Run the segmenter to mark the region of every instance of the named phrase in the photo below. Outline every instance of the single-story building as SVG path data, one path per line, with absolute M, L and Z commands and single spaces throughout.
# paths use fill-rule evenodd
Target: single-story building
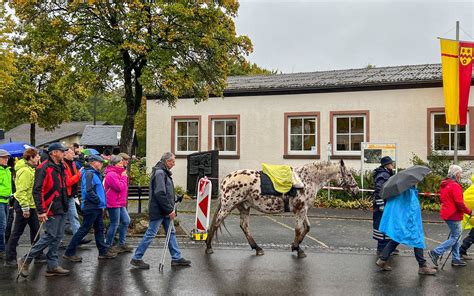
M 251 77 L 230 77 L 223 97 L 214 97 L 195 105 L 192 98 L 180 99 L 172 109 L 151 94 L 147 96 L 147 166 L 150 170 L 164 152 L 171 151 L 176 154 L 176 165 L 173 171 L 176 185 L 184 186 L 186 182 L 186 155 L 194 152 L 220 149 L 219 174 L 221 178 L 231 171 L 244 168 L 260 169 L 262 162 L 298 166 L 311 161 L 328 159 L 328 151 L 332 150 L 331 159 L 344 159 L 352 168 L 361 169 L 361 142 L 384 143 L 396 143 L 398 148 L 397 163 L 399 167 L 408 167 L 413 154 L 425 159 L 432 149 L 453 155 L 453 128 L 445 124 L 444 103 L 440 64 L 414 65 L 314 72 Z M 470 129 L 474 122 L 474 107 L 470 99 L 468 124 L 459 130 L 459 160 L 474 160 L 474 137 Z
M 120 146 L 120 141 L 122 126 L 116 125 L 87 125 L 84 130 L 79 142 L 82 146 L 95 149 L 102 153 L 103 153 L 105 149 L 109 149 L 111 153 L 114 152 L 120 152 L 119 148 Z M 136 154 L 138 147 L 138 143 L 135 131 L 134 129 L 133 134 L 132 154 Z
M 52 131 L 48 131 L 43 128 L 36 126 L 36 147 L 41 148 L 48 144 L 55 142 L 60 142 L 64 145 L 68 146 L 79 142 L 86 126 L 92 123 L 88 121 L 81 121 L 77 122 L 64 122 Z M 25 123 L 11 129 L 4 134 L 4 138 L 0 140 L 0 144 L 11 142 L 21 142 L 30 143 L 30 123 Z M 103 125 L 107 123 L 104 121 L 97 121 L 96 125 Z

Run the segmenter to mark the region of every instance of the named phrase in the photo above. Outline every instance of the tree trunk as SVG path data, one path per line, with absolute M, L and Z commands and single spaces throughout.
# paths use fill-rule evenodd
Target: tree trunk
M 36 139 L 35 141 L 36 135 L 36 124 L 34 123 L 30 123 L 30 143 L 32 146 L 36 146 Z

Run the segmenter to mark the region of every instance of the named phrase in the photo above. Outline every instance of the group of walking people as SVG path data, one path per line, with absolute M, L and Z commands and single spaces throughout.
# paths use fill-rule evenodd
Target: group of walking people
M 75 146 L 67 147 L 59 143 L 51 143 L 47 149 L 44 161 L 40 162 L 40 152 L 34 148 L 26 149 L 22 158 L 16 161 L 14 175 L 7 164 L 11 154 L 0 148 L 0 257 L 4 259 L 4 266 L 17 267 L 21 276 L 25 277 L 29 276 L 29 267 L 31 263 L 47 263 L 46 276 L 58 276 L 67 275 L 71 272 L 59 265 L 59 248 L 64 236 L 66 220 L 70 223 L 73 235 L 62 257 L 70 262 L 81 262 L 83 258 L 76 254 L 79 245 L 90 242 L 86 237 L 90 230 L 94 229 L 95 242 L 98 250 L 98 259 L 115 259 L 118 254 L 133 251 L 126 243 L 126 239 L 130 218 L 126 208 L 128 196 L 128 181 L 127 168 L 130 157 L 126 154 L 111 155 L 102 177 L 102 170 L 105 160 L 100 155 L 91 155 L 86 158 L 86 164 L 76 163 L 79 158 L 78 151 Z M 167 153 L 154 170 L 152 184 L 156 184 L 150 198 L 150 227 L 130 263 L 140 268 L 150 267 L 141 260 L 146 250 L 162 222 L 167 229 L 175 216 L 174 205 L 174 187 L 172 182 L 170 169 L 174 166 L 174 155 Z M 30 240 L 32 247 L 26 255 L 18 258 L 16 249 L 27 224 L 30 229 Z M 182 258 L 174 232 L 170 241 L 170 251 L 172 255 L 172 265 L 190 265 L 191 262 Z M 5 238 L 8 210 L 15 211 L 13 229 L 9 238 Z M 104 228 L 104 210 L 106 210 L 110 221 L 107 233 Z M 79 204 L 82 215 L 82 224 L 75 204 Z M 118 241 L 114 240 L 118 231 Z
M 442 255 L 451 250 L 449 253 L 452 254 L 451 265 L 457 267 L 467 266 L 465 260 L 473 260 L 466 252 L 474 241 L 474 229 L 470 232 L 461 245 L 460 241 L 462 230 L 466 226 L 461 223 L 465 214 L 469 219 L 473 211 L 466 206 L 463 197 L 463 192 L 460 183 L 462 168 L 457 165 L 450 165 L 446 178 L 440 183 L 440 217 L 446 222 L 450 231 L 448 239 L 432 250 L 427 252 L 434 266 L 428 265 L 424 255 L 425 244 L 420 205 L 418 198 L 418 191 L 413 186 L 398 196 L 384 200 L 381 196 L 382 188 L 387 181 L 394 175 L 394 161 L 388 156 L 381 158 L 381 165 L 374 172 L 374 179 L 375 185 L 373 205 L 373 237 L 377 242 L 377 259 L 376 264 L 384 271 L 389 271 L 393 269 L 388 263 L 390 257 L 399 253 L 397 248 L 400 243 L 414 248 L 415 257 L 419 265 L 418 273 L 422 275 L 435 275 L 440 267 Z M 473 184 L 468 190 L 474 192 L 474 175 Z

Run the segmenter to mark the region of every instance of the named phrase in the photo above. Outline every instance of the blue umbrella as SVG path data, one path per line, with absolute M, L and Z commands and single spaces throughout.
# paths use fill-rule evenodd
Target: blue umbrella
M 22 142 L 9 142 L 11 143 L 0 144 L 0 149 L 3 149 L 7 151 L 11 154 L 12 157 L 21 157 L 26 149 L 31 148 L 36 148 L 29 144 Z
M 99 155 L 100 153 L 96 150 L 92 148 L 88 148 L 83 150 L 82 149 L 82 153 L 87 156 L 92 155 Z

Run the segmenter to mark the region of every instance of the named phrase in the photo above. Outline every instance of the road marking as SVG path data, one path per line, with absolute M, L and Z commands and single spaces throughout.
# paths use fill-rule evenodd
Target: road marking
M 290 230 L 294 231 L 294 228 L 291 227 L 286 224 L 276 220 L 277 219 L 272 218 L 268 216 L 265 216 L 265 217 L 281 226 L 282 226 Z M 316 242 L 325 248 L 329 248 L 329 246 L 319 240 L 315 238 L 310 235 L 306 234 L 308 235 L 304 236 Z
M 436 243 L 441 244 L 442 242 L 429 238 L 425 236 L 425 239 Z

